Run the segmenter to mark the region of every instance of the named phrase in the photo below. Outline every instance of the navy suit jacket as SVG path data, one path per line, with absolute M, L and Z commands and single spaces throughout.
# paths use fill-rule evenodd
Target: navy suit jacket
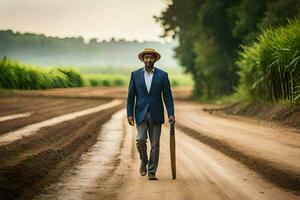
M 139 69 L 131 72 L 131 76 L 128 90 L 127 105 L 127 117 L 131 116 L 135 118 L 137 124 L 140 124 L 144 118 L 147 111 L 148 105 L 151 117 L 154 124 L 162 124 L 165 122 L 164 117 L 164 108 L 162 98 L 163 97 L 164 102 L 167 109 L 168 116 L 174 116 L 174 107 L 173 98 L 171 90 L 170 83 L 167 72 L 164 71 L 158 68 L 154 67 L 154 72 L 149 93 L 148 93 L 144 77 L 144 67 Z

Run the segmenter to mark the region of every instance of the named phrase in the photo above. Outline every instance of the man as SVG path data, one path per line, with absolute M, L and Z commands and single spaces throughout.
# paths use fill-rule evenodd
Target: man
M 164 122 L 164 109 L 162 99 L 162 93 L 163 95 L 163 99 L 166 106 L 170 124 L 171 123 L 175 122 L 173 97 L 172 94 L 168 74 L 164 71 L 154 66 L 154 63 L 160 59 L 160 54 L 152 48 L 145 48 L 137 57 L 143 62 L 145 66 L 131 73 L 131 76 L 128 90 L 127 105 L 127 113 L 128 123 L 133 126 L 135 125 L 134 118 L 135 118 L 137 126 L 136 146 L 140 156 L 141 164 L 139 169 L 141 176 L 145 176 L 147 173 L 147 163 L 148 165 L 148 180 L 157 180 L 156 174 L 159 158 L 159 149 L 160 143 L 161 127 Z M 147 154 L 147 145 L 146 143 L 149 135 L 151 148 L 149 161 Z

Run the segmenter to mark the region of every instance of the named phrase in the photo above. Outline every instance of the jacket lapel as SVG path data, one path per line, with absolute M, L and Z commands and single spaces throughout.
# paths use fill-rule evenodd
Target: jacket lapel
M 144 74 L 144 70 L 145 69 L 141 68 L 140 75 L 140 80 L 142 80 L 142 86 L 146 93 L 148 93 L 145 81 Z
M 151 88 L 156 87 L 154 85 L 155 83 L 157 70 L 154 66 L 154 70 L 151 84 L 149 92 L 149 95 L 153 89 Z

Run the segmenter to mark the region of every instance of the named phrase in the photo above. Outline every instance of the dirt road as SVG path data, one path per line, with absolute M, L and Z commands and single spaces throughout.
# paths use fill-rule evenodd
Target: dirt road
M 282 187 L 293 189 L 299 191 L 300 187 L 300 131 L 295 129 L 289 129 L 281 127 L 277 124 L 270 124 L 266 123 L 262 124 L 243 118 L 226 118 L 208 114 L 202 110 L 203 106 L 198 104 L 178 102 L 176 108 L 178 123 L 179 127 L 189 135 L 239 161 L 245 164 L 249 167 L 258 172 L 270 181 Z
M 65 170 L 74 165 L 74 162 L 96 142 L 98 134 L 103 124 L 118 110 L 124 107 L 124 103 L 100 99 L 55 98 L 49 97 L 26 97 L 17 95 L 15 96 L 1 96 L 1 107 L 6 109 L 0 110 L 9 116 L 16 114 L 19 110 L 33 113 L 26 117 L 5 120 L 0 123 L 1 127 L 9 126 L 13 130 L 0 134 L 0 139 L 1 143 L 0 148 L 0 199 L 30 199 L 34 194 L 39 192 L 46 185 L 54 181 L 63 174 Z M 57 103 L 61 105 L 56 110 Z M 23 122 L 20 128 L 19 121 Z M 38 108 L 30 105 L 36 104 Z
M 113 98 L 124 99 L 127 97 L 127 91 L 128 87 L 120 86 L 122 87 L 93 87 L 67 88 L 63 88 L 47 90 L 22 91 L 18 91 L 17 93 L 23 95 L 41 95 L 48 96 L 63 97 L 67 96 L 72 97 L 82 97 L 89 98 L 100 97 L 104 99 L 109 99 Z M 178 100 L 188 99 L 191 96 L 192 92 L 192 88 L 190 87 L 177 87 L 172 89 L 172 92 L 175 99 Z
M 96 199 L 275 199 L 300 199 L 299 197 L 274 186 L 266 181 L 257 174 L 243 165 L 206 145 L 188 136 L 181 131 L 177 131 L 177 173 L 178 175 L 176 180 L 171 179 L 171 175 L 169 155 L 169 142 L 168 127 L 164 126 L 161 142 L 161 152 L 159 168 L 157 174 L 159 181 L 148 181 L 146 177 L 141 177 L 138 172 L 139 160 L 135 146 L 135 137 L 136 131 L 135 127 L 128 126 L 125 120 L 125 110 L 117 112 L 106 125 L 97 142 L 88 153 L 83 156 L 75 167 L 71 169 L 56 183 L 51 185 L 43 190 L 43 193 L 33 199 Z
M 203 105 L 179 101 L 175 102 L 177 124 L 176 135 L 177 157 L 177 179 L 172 181 L 169 154 L 169 128 L 167 122 L 162 130 L 160 159 L 157 173 L 158 181 L 148 181 L 146 177 L 141 177 L 138 172 L 140 162 L 135 145 L 136 127 L 127 125 L 124 101 L 95 95 L 97 90 L 71 90 L 78 95 L 65 97 L 61 94 L 67 91 L 63 91 L 55 91 L 55 94 L 24 94 L 11 95 L 0 99 L 0 143 L 0 159 L 0 199 L 81 199 L 85 200 L 112 199 L 213 199 L 300 199 L 298 185 L 300 166 L 299 134 L 297 130 L 287 129 L 270 124 L 259 124 L 247 119 L 236 119 L 214 116 L 202 111 Z M 85 94 L 95 94 L 93 98 Z M 12 140 L 4 142 L 7 137 Z

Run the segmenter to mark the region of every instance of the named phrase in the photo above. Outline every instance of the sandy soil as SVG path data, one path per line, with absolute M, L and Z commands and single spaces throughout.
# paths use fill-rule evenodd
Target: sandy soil
M 127 95 L 128 87 L 124 86 L 120 87 L 97 87 L 65 88 L 57 89 L 45 90 L 23 91 L 16 91 L 15 93 L 19 94 L 20 95 L 33 95 L 54 96 L 62 96 L 79 97 L 83 97 L 94 98 L 98 97 L 112 99 L 110 98 L 126 99 Z M 192 87 L 176 87 L 171 89 L 175 100 L 185 100 L 189 99 L 192 93 Z
M 67 121 L 91 114 L 100 112 L 119 105 L 123 103 L 122 102 L 121 100 L 116 99 L 104 104 L 97 105 L 97 106 L 70 113 L 65 114 L 55 117 L 50 118 L 41 122 L 31 124 L 27 126 L 25 126 L 19 129 L 5 133 L 1 135 L 0 136 L 0 146 L 8 144 L 29 136 L 36 134 L 41 128 L 52 126 Z
M 232 103 L 225 105 L 220 105 L 214 108 L 205 108 L 203 109 L 211 114 L 218 115 L 224 117 L 235 118 L 233 117 L 240 116 L 246 117 L 249 119 L 254 119 L 259 122 L 260 121 L 267 121 L 271 122 L 278 123 L 282 126 L 288 127 L 292 127 L 300 130 L 300 103 L 289 105 L 285 105 L 277 103 L 272 104 L 272 103 L 248 102 L 235 102 L 237 103 Z
M 280 127 L 278 124 L 259 124 L 252 120 L 244 118 L 226 118 L 208 114 L 202 110 L 203 105 L 190 103 L 178 102 L 176 105 L 176 113 L 179 127 L 187 132 L 191 136 L 215 148 L 237 160 L 241 161 L 249 167 L 259 172 L 272 182 L 284 187 L 300 191 L 300 137 L 299 130 Z
M 96 106 L 107 104 L 112 101 L 111 97 L 105 96 L 108 91 L 104 90 L 103 96 L 99 95 L 100 88 L 75 89 L 69 89 L 71 95 L 63 96 L 69 93 L 67 89 L 48 91 L 42 94 L 38 91 L 20 92 L 23 94 L 12 94 L 0 99 L 0 115 L 1 119 L 0 126 L 0 137 L 12 131 L 20 130 L 25 127 L 44 123 L 47 124 L 36 129 L 34 134 L 30 134 L 25 137 L 0 146 L 0 199 L 81 199 L 85 200 L 112 199 L 255 199 L 300 199 L 300 150 L 300 135 L 298 130 L 285 128 L 276 124 L 260 123 L 244 118 L 234 118 L 215 116 L 203 111 L 203 105 L 182 101 L 175 101 L 176 116 L 177 178 L 172 181 L 169 152 L 169 128 L 167 122 L 162 131 L 160 159 L 157 174 L 159 181 L 150 181 L 139 175 L 138 170 L 140 163 L 135 144 L 136 128 L 128 125 L 126 120 L 125 101 L 106 109 L 93 112 L 85 112 Z M 31 113 L 30 115 L 7 120 L 7 116 L 22 113 Z M 68 114 L 79 113 L 86 113 L 73 118 L 67 118 Z M 48 123 L 51 118 L 63 119 L 57 123 Z M 126 92 L 125 88 L 119 90 L 118 96 Z M 179 95 L 185 96 L 185 92 Z
M 124 106 L 123 103 L 98 112 L 86 115 L 50 126 L 46 126 L 39 129 L 36 133 L 10 143 L 5 145 L 0 146 L 0 199 L 29 199 L 42 188 L 49 183 L 55 180 L 63 174 L 65 170 L 74 165 L 78 158 L 92 146 L 95 142 L 103 124 L 109 119 L 112 114 Z M 105 104 L 108 101 L 98 100 L 97 105 Z M 76 107 L 76 110 L 81 109 L 86 110 L 85 106 L 81 107 Z M 69 103 L 66 100 L 65 104 Z M 33 120 L 31 125 L 34 125 Z M 64 108 L 62 107 L 62 112 Z
M 120 111 L 114 115 L 103 130 L 111 130 L 108 132 L 104 132 L 100 135 L 97 143 L 91 148 L 89 152 L 82 156 L 79 163 L 75 167 L 71 169 L 56 183 L 50 185 L 44 189 L 42 193 L 33 199 L 37 199 L 116 199 L 228 199 L 275 199 L 300 199 L 299 197 L 290 192 L 287 192 L 265 181 L 262 177 L 238 162 L 177 130 L 176 134 L 177 146 L 177 179 L 173 180 L 171 177 L 169 154 L 169 142 L 168 127 L 164 126 L 161 142 L 161 148 L 159 168 L 157 174 L 159 181 L 150 181 L 145 177 L 141 177 L 138 172 L 140 162 L 136 151 L 135 142 L 136 128 L 128 126 L 125 120 L 124 111 Z
M 31 114 L 30 116 L 26 117 L 3 121 L 0 122 L 0 135 L 7 132 L 20 128 L 33 123 L 42 121 L 49 118 L 72 112 L 92 107 L 104 103 L 109 102 L 109 100 L 103 99 L 102 100 L 67 98 L 35 97 L 17 96 L 2 96 L 0 100 L 0 116 L 4 117 L 5 116 L 19 113 L 30 112 Z

